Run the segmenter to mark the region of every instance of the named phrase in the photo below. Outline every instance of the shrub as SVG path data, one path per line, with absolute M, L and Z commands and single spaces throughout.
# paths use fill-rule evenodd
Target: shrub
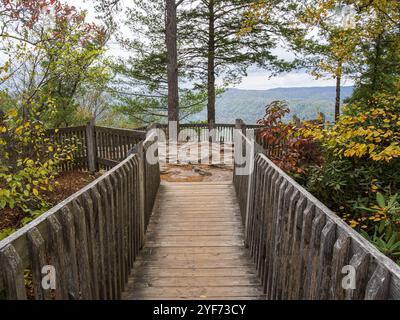
M 73 154 L 77 147 L 77 141 L 71 141 L 62 146 L 48 137 L 43 123 L 37 119 L 38 111 L 32 106 L 25 109 L 25 115 L 21 115 L 16 109 L 9 110 L 0 120 L 0 209 L 7 207 L 12 208 L 19 207 L 26 215 L 25 223 L 40 214 L 48 208 L 43 196 L 45 192 L 52 191 L 55 183 L 55 179 L 61 164 L 68 161 L 73 161 Z
M 357 221 L 352 222 L 357 226 L 361 226 L 361 233 L 377 247 L 380 251 L 394 260 L 400 265 L 400 206 L 399 202 L 400 198 L 398 194 L 386 198 L 382 193 L 377 193 L 376 201 L 376 205 L 373 205 L 371 208 L 363 207 L 358 208 L 362 211 L 368 214 Z
M 285 103 L 275 102 L 267 108 L 266 116 L 259 123 L 263 125 L 260 135 L 269 146 L 279 145 L 282 150 L 280 154 L 273 153 L 268 155 L 277 165 L 296 178 L 312 193 L 334 211 L 353 228 L 359 231 L 383 253 L 400 263 L 400 177 L 398 173 L 400 169 L 400 97 L 383 94 L 377 94 L 366 104 L 360 102 L 345 106 L 344 113 L 335 124 L 321 125 L 316 121 L 305 122 L 297 127 L 291 123 L 283 123 L 282 119 L 289 111 Z
M 321 166 L 315 166 L 309 173 L 306 184 L 309 190 L 336 212 L 351 226 L 360 231 L 382 251 L 393 258 L 399 250 L 400 233 L 398 195 L 400 191 L 400 177 L 398 173 L 400 169 L 400 97 L 378 94 L 366 105 L 358 103 L 345 106 L 345 111 L 336 124 L 323 128 L 319 126 L 307 125 L 300 131 L 303 136 L 310 137 L 319 143 L 324 152 L 326 162 Z
M 266 109 L 266 115 L 257 123 L 263 125 L 259 133 L 261 139 L 264 140 L 269 150 L 268 155 L 272 161 L 284 170 L 293 175 L 300 180 L 304 180 L 304 176 L 311 165 L 322 165 L 323 159 L 320 148 L 311 136 L 306 136 L 302 134 L 301 128 L 297 127 L 292 123 L 284 123 L 283 119 L 290 111 L 286 102 L 280 101 L 274 101 Z

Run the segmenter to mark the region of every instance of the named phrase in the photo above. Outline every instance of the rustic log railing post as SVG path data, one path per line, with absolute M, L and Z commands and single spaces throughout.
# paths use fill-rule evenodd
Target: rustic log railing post
M 139 159 L 139 165 L 138 169 L 139 175 L 138 179 L 139 187 L 139 198 L 140 218 L 140 241 L 139 245 L 141 249 L 144 245 L 145 231 L 145 166 L 146 156 L 144 152 L 143 140 L 134 147 L 133 152 L 137 154 Z
M 245 137 L 246 135 L 246 126 L 245 122 L 241 119 L 236 119 L 235 124 L 235 129 L 237 130 L 241 130 L 242 135 Z M 242 156 L 245 156 L 246 152 L 246 144 L 243 144 L 242 149 Z M 244 141 L 244 139 L 241 140 Z
M 153 123 L 149 125 L 146 130 L 146 134 L 148 135 L 152 131 L 157 129 L 157 124 L 155 123 Z M 157 142 L 159 141 L 159 137 L 157 135 L 155 138 L 156 143 Z M 157 148 L 157 156 L 159 156 L 159 153 Z M 145 153 L 144 158 L 146 158 L 146 154 Z M 145 139 L 147 138 L 146 136 Z M 146 159 L 145 160 L 146 162 Z
M 209 146 L 208 144 L 209 157 L 208 162 L 209 160 L 209 164 L 213 164 L 213 152 L 214 144 L 216 141 L 216 137 L 215 126 L 214 122 L 210 122 L 208 128 L 208 140 Z
M 86 129 L 87 143 L 87 158 L 89 171 L 93 173 L 97 171 L 97 152 L 95 130 L 95 119 L 93 118 L 87 125 Z
M 253 153 L 246 158 L 250 161 L 251 161 L 250 166 L 250 171 L 248 175 L 247 194 L 246 206 L 245 219 L 245 243 L 246 247 L 249 247 L 249 236 L 248 238 L 249 232 L 248 234 L 249 226 L 249 218 L 253 209 L 254 199 L 254 190 L 255 172 L 254 174 L 255 166 L 255 159 L 257 147 L 256 148 L 256 144 L 254 141 L 253 147 L 249 150 L 247 151 Z
M 246 126 L 245 122 L 241 119 L 236 119 L 235 124 L 235 129 L 237 129 L 242 130 L 242 134 L 245 135 L 246 135 Z
M 241 139 L 236 139 L 239 140 L 234 142 L 237 143 L 241 140 L 242 146 L 241 148 L 242 152 L 242 157 L 245 157 L 246 160 L 245 165 L 248 169 L 248 173 L 241 178 L 242 189 L 241 191 L 245 195 L 241 198 L 244 200 L 244 204 L 242 207 L 242 211 L 243 220 L 245 228 L 245 243 L 247 247 L 249 244 L 248 234 L 249 226 L 249 218 L 253 209 L 254 199 L 254 183 L 255 179 L 254 173 L 255 155 L 262 150 L 258 145 L 255 140 L 254 134 L 248 137 L 247 134 L 247 127 L 244 121 L 240 119 L 236 119 L 235 130 L 241 130 Z M 237 179 L 236 172 L 234 174 L 234 178 Z M 236 160 L 235 162 L 235 169 L 236 171 Z M 238 155 L 235 151 L 236 157 Z

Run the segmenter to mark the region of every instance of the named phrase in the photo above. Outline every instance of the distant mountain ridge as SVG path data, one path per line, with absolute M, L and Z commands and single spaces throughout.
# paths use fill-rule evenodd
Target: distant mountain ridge
M 289 119 L 295 114 L 301 119 L 316 119 L 318 111 L 324 113 L 329 121 L 334 119 L 334 111 L 336 91 L 336 87 L 291 87 L 289 88 L 279 88 L 267 90 L 251 90 L 229 89 L 217 98 L 216 107 L 216 119 L 217 123 L 234 123 L 236 119 L 241 118 L 247 123 L 255 123 L 264 116 L 266 106 L 276 100 L 286 100 L 288 103 L 292 112 Z M 203 111 L 190 117 L 189 121 L 198 121 L 207 119 L 207 111 L 205 108 Z M 353 94 L 353 87 L 342 87 L 342 101 Z

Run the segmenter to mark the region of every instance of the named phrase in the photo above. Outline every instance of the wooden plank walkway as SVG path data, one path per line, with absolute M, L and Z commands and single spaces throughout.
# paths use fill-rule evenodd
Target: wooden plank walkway
M 248 251 L 244 246 L 244 229 L 242 225 L 238 204 L 232 183 L 227 182 L 209 183 L 163 183 L 160 188 L 151 221 L 147 232 L 145 246 L 133 269 L 129 282 L 123 295 L 123 299 L 157 299 L 161 300 L 180 299 L 210 299 L 214 300 L 227 299 L 259 299 L 263 298 L 261 286 L 256 274 L 256 269 L 250 258 Z

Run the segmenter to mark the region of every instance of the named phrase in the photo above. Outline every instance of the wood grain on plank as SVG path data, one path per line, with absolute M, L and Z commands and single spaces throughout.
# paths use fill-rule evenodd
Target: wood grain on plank
M 128 299 L 217 299 L 258 299 L 263 298 L 262 288 L 253 263 L 247 250 L 244 245 L 244 229 L 233 186 L 229 183 L 169 183 L 161 185 L 151 220 L 147 230 L 145 245 L 133 267 L 123 298 Z

